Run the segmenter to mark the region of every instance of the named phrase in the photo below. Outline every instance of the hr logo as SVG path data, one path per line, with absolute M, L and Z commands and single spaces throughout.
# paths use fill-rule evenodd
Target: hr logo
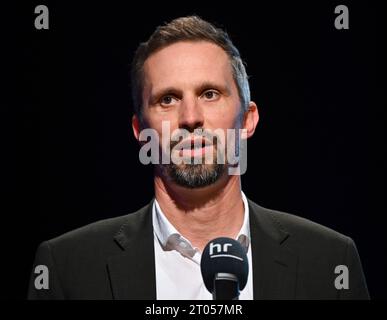
M 209 255 L 213 255 L 214 248 L 216 248 L 217 252 L 220 253 L 223 251 L 223 252 L 227 252 L 228 251 L 228 247 L 231 247 L 232 245 L 231 243 L 227 243 L 223 244 L 223 248 L 222 250 L 222 245 L 218 243 L 215 243 L 211 242 L 210 245 L 209 251 L 210 251 Z
M 224 243 L 222 247 L 222 244 L 218 243 L 211 242 L 209 248 L 209 252 L 210 258 L 226 257 L 236 259 L 242 261 L 243 261 L 243 258 L 227 253 L 230 246 L 231 247 L 232 247 L 232 243 Z M 216 254 L 214 254 L 214 249 L 216 249 Z

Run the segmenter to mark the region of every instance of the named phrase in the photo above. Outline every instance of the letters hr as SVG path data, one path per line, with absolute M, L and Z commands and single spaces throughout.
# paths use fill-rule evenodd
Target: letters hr
M 221 244 L 215 244 L 212 242 L 210 243 L 209 254 L 212 255 L 213 255 L 214 251 L 213 253 L 214 248 L 216 248 L 217 252 L 220 253 L 222 252 L 222 249 Z M 223 252 L 226 252 L 228 251 L 228 247 L 230 247 L 233 245 L 230 243 L 225 243 L 223 246 Z

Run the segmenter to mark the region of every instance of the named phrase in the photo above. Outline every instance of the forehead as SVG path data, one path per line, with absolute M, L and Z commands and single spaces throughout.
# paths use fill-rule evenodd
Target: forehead
M 194 42 L 190 41 L 185 41 L 172 44 L 158 51 L 150 56 L 146 61 L 144 65 L 144 71 L 145 83 L 152 86 L 163 85 L 167 86 L 172 85 L 186 85 L 189 83 L 199 83 L 205 81 L 210 81 L 228 83 L 233 82 L 233 78 L 231 64 L 228 56 L 222 48 L 215 44 L 209 42 L 203 41 Z

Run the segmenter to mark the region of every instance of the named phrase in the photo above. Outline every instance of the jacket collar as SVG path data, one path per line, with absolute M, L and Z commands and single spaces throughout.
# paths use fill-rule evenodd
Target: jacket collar
M 123 251 L 121 254 L 108 258 L 108 268 L 113 296 L 114 299 L 135 300 L 156 300 L 156 282 L 154 252 L 154 241 L 151 210 L 154 198 L 150 203 L 134 213 L 128 215 L 126 221 L 113 238 Z
M 296 291 L 296 278 L 298 257 L 288 248 L 291 235 L 281 224 L 276 218 L 272 211 L 262 207 L 249 200 L 250 210 L 250 217 L 252 245 L 253 275 L 254 299 L 294 299 Z
M 250 230 L 252 250 L 254 299 L 294 299 L 296 284 L 297 256 L 289 250 L 287 243 L 290 235 L 270 211 L 247 199 L 249 204 Z M 150 203 L 134 213 L 128 215 L 126 221 L 113 238 L 122 249 L 122 253 L 108 259 L 108 272 L 110 277 L 111 287 L 114 299 L 133 299 L 156 300 L 156 282 L 154 252 L 154 238 L 152 222 L 152 209 L 154 198 Z

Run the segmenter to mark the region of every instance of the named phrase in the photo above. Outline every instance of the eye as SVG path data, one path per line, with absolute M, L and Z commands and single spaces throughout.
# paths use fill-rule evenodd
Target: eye
M 205 99 L 209 101 L 213 101 L 217 99 L 218 99 L 219 95 L 219 93 L 217 91 L 213 90 L 208 90 L 204 92 L 202 96 Z
M 177 99 L 174 97 L 170 95 L 165 95 L 167 96 L 163 96 L 160 100 L 160 104 L 163 106 L 169 106 L 173 104 Z

